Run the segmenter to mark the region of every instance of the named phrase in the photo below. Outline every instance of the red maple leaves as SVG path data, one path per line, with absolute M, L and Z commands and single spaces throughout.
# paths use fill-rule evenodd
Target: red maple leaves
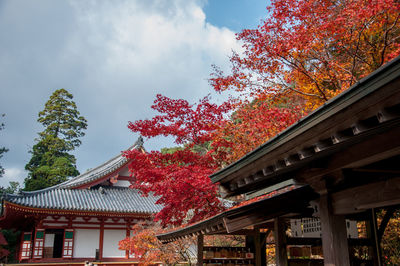
M 230 110 L 230 105 L 226 103 L 219 105 L 210 103 L 208 97 L 201 99 L 197 105 L 190 105 L 186 100 L 174 100 L 164 96 L 158 95 L 152 108 L 161 113 L 150 120 L 142 120 L 130 123 L 128 127 L 134 132 L 138 132 L 145 137 L 166 136 L 174 137 L 175 143 L 183 146 L 163 152 L 153 151 L 149 153 L 144 153 L 135 150 L 124 152 L 127 157 L 135 161 L 129 166 L 136 179 L 135 187 L 140 189 L 146 194 L 152 192 L 161 198 L 157 202 L 165 206 L 155 218 L 162 221 L 163 225 L 170 224 L 180 224 L 184 221 L 196 221 L 208 215 L 213 215 L 224 208 L 217 198 L 217 186 L 210 181 L 207 177 L 219 168 L 219 162 L 214 159 L 213 155 L 209 150 L 209 144 L 212 140 L 212 132 L 219 128 L 224 119 L 224 115 Z

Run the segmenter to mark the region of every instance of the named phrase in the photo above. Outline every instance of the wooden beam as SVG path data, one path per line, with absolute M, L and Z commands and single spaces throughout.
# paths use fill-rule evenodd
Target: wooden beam
M 199 266 L 203 266 L 203 254 L 204 238 L 203 234 L 201 234 L 197 236 L 197 265 Z
M 378 169 L 360 168 L 355 168 L 350 170 L 354 172 L 365 173 L 371 173 L 386 174 L 398 175 L 397 176 L 400 174 L 400 170 L 382 169 Z
M 394 178 L 389 180 L 368 184 L 348 189 L 331 194 L 333 210 L 335 214 L 349 214 L 366 210 L 372 208 L 384 207 L 386 206 L 400 204 L 400 178 Z
M 319 202 L 319 212 L 321 224 L 322 234 L 322 242 L 324 258 L 324 265 L 335 266 L 350 266 L 349 254 L 345 216 L 334 215 L 331 203 L 328 195 L 326 194 L 320 197 Z
M 299 237 L 298 237 L 288 237 L 287 240 L 287 245 L 305 245 L 318 246 L 322 246 L 322 239 L 320 238 Z M 374 245 L 373 241 L 371 239 L 367 238 L 349 238 L 348 241 L 349 246 L 370 246 Z
M 224 217 L 223 219 L 225 226 L 227 232 L 236 234 L 236 231 L 239 231 L 246 227 L 251 226 L 262 224 L 275 217 L 284 215 L 287 211 L 291 211 L 284 208 L 287 207 L 283 205 L 281 210 L 279 211 L 275 210 L 271 210 L 271 213 L 265 212 L 266 213 L 258 212 L 250 213 L 245 215 L 234 218 L 232 218 Z
M 285 229 L 284 219 L 280 218 L 275 218 L 274 223 L 274 229 L 275 247 L 276 265 L 281 266 L 287 266 L 288 264 L 287 254 L 286 239 L 286 227 Z
M 300 173 L 295 177 L 306 181 L 312 179 L 319 178 L 328 174 L 339 171 L 345 168 L 360 168 L 366 165 L 380 161 L 400 154 L 400 138 L 398 137 L 400 134 L 400 127 L 396 127 L 389 131 L 384 133 L 376 133 L 367 140 L 369 141 L 364 141 L 351 146 L 337 153 L 329 159 L 329 163 L 323 168 L 317 171 L 309 172 L 307 168 L 304 173 Z
M 250 229 L 243 229 L 241 230 L 235 231 L 231 233 L 225 232 L 227 231 L 213 232 L 208 235 L 243 235 L 247 236 L 254 235 L 254 230 Z
M 309 204 L 309 201 L 314 199 L 318 196 L 310 187 L 307 186 L 301 187 L 285 193 L 280 194 L 265 200 L 251 204 L 240 209 L 240 211 L 233 214 L 229 214 L 223 218 L 224 225 L 228 233 L 231 233 L 240 230 L 249 226 L 259 225 L 277 217 L 290 213 L 308 213 L 307 209 Z

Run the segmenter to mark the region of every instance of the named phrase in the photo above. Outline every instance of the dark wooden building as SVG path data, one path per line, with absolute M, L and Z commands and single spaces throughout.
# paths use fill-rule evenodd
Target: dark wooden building
M 400 57 L 392 61 L 363 79 L 350 88 L 253 151 L 210 177 L 214 183 L 219 183 L 221 192 L 225 197 L 243 194 L 248 198 L 253 198 L 286 188 L 284 192 L 275 194 L 227 211 L 197 224 L 158 236 L 162 241 L 166 242 L 189 235 L 197 235 L 200 240 L 204 234 L 243 232 L 251 229 L 256 235 L 261 232 L 259 228 L 271 229 L 274 233 L 277 265 L 288 265 L 287 248 L 290 244 L 319 243 L 322 247 L 324 265 L 382 265 L 379 243 L 390 215 L 400 202 Z M 321 237 L 307 238 L 288 237 L 286 227 L 289 220 L 316 217 L 321 229 Z M 345 220 L 364 221 L 367 233 L 365 238 L 350 238 L 348 231 L 349 223 Z M 350 247 L 355 245 L 370 247 L 370 257 L 364 262 L 357 261 L 353 256 Z M 386 208 L 386 214 L 378 227 L 376 216 L 376 208 Z M 256 245 L 256 256 L 262 256 L 260 245 Z M 261 265 L 262 259 L 256 259 L 255 264 Z

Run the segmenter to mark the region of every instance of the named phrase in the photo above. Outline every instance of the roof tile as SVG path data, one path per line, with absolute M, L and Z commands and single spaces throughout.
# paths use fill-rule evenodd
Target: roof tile
M 58 188 L 48 191 L 43 191 L 35 194 L 15 195 L 7 195 L 6 200 L 12 203 L 24 206 L 36 208 L 59 209 L 85 211 L 123 212 L 124 213 L 155 213 L 161 210 L 162 206 L 156 203 L 157 197 L 150 195 L 147 197 L 143 197 L 138 190 L 134 189 L 119 187 L 103 187 L 100 189 L 68 189 Z

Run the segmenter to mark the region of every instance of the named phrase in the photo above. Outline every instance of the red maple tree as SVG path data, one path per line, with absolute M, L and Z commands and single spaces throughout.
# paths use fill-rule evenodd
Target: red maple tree
M 146 194 L 151 192 L 160 197 L 158 203 L 163 204 L 164 208 L 156 215 L 156 220 L 160 220 L 163 225 L 171 224 L 176 226 L 184 221 L 193 222 L 223 210 L 223 206 L 217 197 L 217 187 L 207 177 L 218 169 L 221 162 L 217 161 L 209 148 L 213 133 L 225 120 L 224 115 L 232 109 L 229 103 L 218 105 L 210 103 L 208 96 L 201 99 L 198 104 L 192 105 L 184 100 L 175 100 L 158 94 L 152 108 L 160 113 L 150 120 L 141 120 L 129 123 L 128 127 L 134 132 L 139 132 L 143 137 L 171 136 L 180 147 L 166 152 L 156 151 L 145 153 L 136 150 L 124 152 L 126 156 L 134 161 L 129 167 L 136 179 L 135 186 Z

